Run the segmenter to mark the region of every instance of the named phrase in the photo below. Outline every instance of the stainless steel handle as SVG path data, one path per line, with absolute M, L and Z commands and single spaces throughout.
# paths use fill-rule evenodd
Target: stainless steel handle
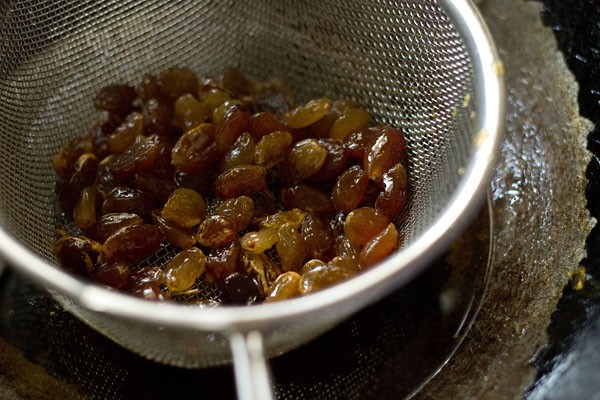
M 253 331 L 246 333 L 233 333 L 230 338 L 230 343 L 233 359 L 234 372 L 236 384 L 237 394 L 239 400 L 273 400 L 273 389 L 271 383 L 266 360 L 264 355 L 262 335 L 257 331 Z

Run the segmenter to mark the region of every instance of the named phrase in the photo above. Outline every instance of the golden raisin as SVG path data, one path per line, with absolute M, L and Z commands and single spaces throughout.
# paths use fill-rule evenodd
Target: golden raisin
M 276 131 L 262 137 L 256 146 L 255 153 L 255 163 L 262 166 L 266 169 L 270 168 L 282 161 L 285 156 L 286 151 L 292 142 L 292 135 L 286 131 Z
M 219 153 L 216 146 L 214 125 L 206 123 L 198 126 L 188 131 L 181 136 L 172 149 L 172 164 L 179 170 L 188 173 L 196 173 L 207 167 L 219 159 Z
M 227 153 L 224 155 L 221 167 L 223 171 L 242 165 L 249 165 L 253 163 L 255 157 L 256 147 L 255 141 L 249 132 L 245 132 L 237 139 Z
M 358 246 L 362 246 L 386 228 L 390 222 L 390 220 L 385 214 L 378 210 L 370 207 L 362 207 L 350 212 L 347 217 L 344 224 L 344 233 L 351 243 Z
M 278 238 L 278 231 L 273 228 L 266 228 L 256 231 L 252 231 L 247 233 L 243 235 L 240 241 L 242 248 L 250 251 L 256 253 L 262 253 L 273 246 L 277 242 Z
M 261 138 L 271 133 L 278 131 L 289 131 L 289 127 L 277 119 L 275 116 L 268 112 L 259 112 L 251 116 L 249 123 L 249 130 L 251 134 L 257 138 Z
M 340 211 L 349 212 L 357 208 L 363 199 L 369 183 L 369 179 L 360 166 L 353 166 L 342 173 L 339 177 L 332 191 L 332 198 L 335 208 Z
M 333 124 L 330 130 L 330 134 L 331 138 L 341 141 L 352 132 L 356 132 L 361 130 L 367 126 L 370 120 L 370 115 L 363 109 L 356 107 L 351 107 L 342 114 L 339 117 Z
M 283 114 L 282 117 L 283 122 L 290 127 L 296 129 L 306 127 L 316 122 L 325 116 L 330 109 L 332 104 L 331 100 L 327 98 L 321 98 L 312 100 L 305 104 Z
M 132 112 L 127 117 L 125 121 L 111 134 L 107 138 L 107 145 L 110 152 L 114 154 L 120 154 L 124 152 L 135 142 L 136 138 L 144 132 L 144 119 L 143 114 L 136 112 Z
M 88 186 L 81 191 L 79 199 L 74 208 L 73 213 L 73 219 L 76 226 L 83 229 L 93 226 L 96 222 L 96 210 L 99 199 L 99 194 L 97 190 L 94 186 Z
M 302 266 L 307 254 L 305 245 L 302 237 L 295 228 L 289 225 L 285 225 L 278 229 L 278 239 L 276 245 L 276 250 L 280 260 L 281 267 L 284 272 L 289 271 L 298 271 Z
M 220 152 L 226 152 L 242 134 L 248 130 L 251 113 L 242 106 L 238 105 L 234 105 L 227 110 L 222 120 L 219 124 L 215 137 L 217 148 Z
M 299 209 L 295 208 L 295 209 L 286 210 L 277 212 L 270 215 L 263 219 L 260 223 L 260 229 L 271 228 L 278 229 L 284 225 L 288 225 L 296 229 L 300 227 L 305 216 L 305 212 Z
M 197 78 L 193 71 L 185 67 L 172 67 L 160 72 L 158 79 L 158 87 L 162 93 L 171 99 L 174 100 L 185 94 L 197 94 L 199 83 Z
M 201 223 L 206 214 L 206 209 L 204 200 L 202 195 L 192 189 L 184 188 L 177 188 L 172 192 L 163 209 L 161 215 L 163 218 L 174 223 L 183 228 L 190 228 Z
M 188 93 L 181 96 L 174 102 L 173 123 L 185 132 L 203 123 L 207 120 L 209 115 L 208 106 L 198 101 L 193 95 Z
M 408 180 L 405 167 L 400 163 L 394 166 L 383 175 L 383 189 L 379 195 L 375 203 L 375 207 L 391 217 L 395 216 L 403 211 L 408 201 Z
M 303 272 L 299 284 L 299 289 L 301 294 L 313 293 L 345 280 L 353 275 L 349 271 L 339 266 L 327 263 L 322 264 L 316 263 L 307 268 Z
M 382 260 L 390 254 L 394 250 L 395 250 L 398 244 L 398 233 L 394 224 L 390 223 L 386 228 L 366 243 L 361 251 L 359 258 L 359 263 L 362 268 L 369 268 Z
M 220 203 L 215 209 L 214 214 L 225 216 L 231 219 L 234 225 L 236 232 L 238 232 L 246 228 L 250 223 L 254 214 L 254 204 L 251 198 L 247 196 L 242 196 L 235 198 L 227 199 Z
M 197 232 L 196 239 L 200 245 L 211 248 L 217 248 L 225 245 L 232 241 L 235 237 L 237 232 L 235 228 L 235 223 L 231 218 L 220 215 L 213 215 L 206 217 L 199 227 Z
M 300 184 L 282 189 L 281 195 L 281 199 L 284 205 L 289 209 L 296 208 L 323 216 L 330 216 L 335 213 L 332 201 L 329 196 L 320 190 L 308 185 Z
M 305 216 L 301 226 L 301 232 L 306 248 L 309 257 L 315 259 L 319 259 L 327 262 L 333 255 L 334 245 L 334 238 L 329 224 L 315 214 L 310 213 Z
M 159 158 L 161 153 L 160 139 L 156 134 L 148 137 L 138 136 L 135 142 L 124 152 L 113 157 L 108 165 L 113 176 L 118 179 L 124 180 L 132 176 L 135 172 L 139 172 L 152 167 Z
M 337 178 L 340 173 L 346 168 L 348 157 L 346 154 L 342 144 L 332 139 L 323 138 L 325 139 L 317 139 L 318 144 L 327 150 L 327 154 L 322 166 L 318 171 L 318 172 L 309 177 L 309 180 L 319 182 L 328 181 Z
M 181 292 L 190 288 L 195 282 L 205 271 L 206 258 L 203 252 L 196 247 L 184 250 L 179 253 L 168 262 L 165 267 L 165 285 L 170 292 Z
M 155 225 L 157 225 L 165 237 L 167 241 L 182 250 L 190 248 L 194 246 L 196 242 L 195 233 L 193 230 L 180 227 L 180 226 L 163 218 L 160 210 L 152 210 L 152 219 Z
M 237 166 L 224 172 L 217 177 L 215 181 L 215 192 L 220 198 L 225 199 L 242 196 L 251 196 L 260 191 L 266 187 L 266 171 L 263 167 L 254 165 Z
M 323 166 L 327 157 L 328 153 L 327 149 L 321 145 L 314 139 L 306 139 L 298 142 L 293 146 L 282 167 L 282 173 L 284 178 L 290 182 L 299 182 L 303 181 L 317 173 Z
M 273 302 L 292 298 L 300 295 L 299 285 L 301 277 L 297 272 L 289 271 L 279 275 L 271 287 L 269 293 L 265 299 L 265 302 Z
M 370 142 L 365 151 L 363 162 L 363 167 L 369 178 L 376 182 L 381 183 L 383 179 L 383 174 L 402 160 L 405 154 L 406 146 L 406 142 L 402 133 L 400 130 L 387 126 L 372 128 L 376 130 L 377 134 Z

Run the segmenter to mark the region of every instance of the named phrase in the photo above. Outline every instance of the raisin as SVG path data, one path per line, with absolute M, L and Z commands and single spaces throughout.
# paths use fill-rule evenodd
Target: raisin
M 190 228 L 201 223 L 206 214 L 206 209 L 204 200 L 202 195 L 192 189 L 184 188 L 176 188 L 171 194 L 162 211 L 161 216 L 165 219 L 178 225 L 183 228 Z
M 164 273 L 160 268 L 153 266 L 138 269 L 131 271 L 124 289 L 134 295 L 148 300 L 159 301 L 169 300 L 170 296 L 165 292 L 162 291 L 160 287 L 164 282 Z
M 227 101 L 231 99 L 230 95 L 225 91 L 221 89 L 217 88 L 213 88 L 209 90 L 204 92 L 203 91 L 201 98 L 201 102 L 206 108 L 209 113 L 209 116 L 211 116 L 215 109 L 220 106 Z
M 297 208 L 309 212 L 313 212 L 319 215 L 326 216 L 330 216 L 335 213 L 332 201 L 328 195 L 317 189 L 307 185 L 300 184 L 282 189 L 281 195 L 281 199 L 284 205 L 288 208 Z
M 85 153 L 78 158 L 68 178 L 61 186 L 59 196 L 59 200 L 61 208 L 65 213 L 70 213 L 80 197 L 81 191 L 87 186 L 91 186 L 95 179 L 98 168 L 98 164 L 97 157 L 93 154 L 89 153 Z
M 217 148 L 220 152 L 226 152 L 233 144 L 239 136 L 248 130 L 251 114 L 242 105 L 234 105 L 228 109 L 223 117 L 223 119 L 220 123 L 215 136 Z
M 205 122 L 209 116 L 209 110 L 207 105 L 198 101 L 194 96 L 188 93 L 183 95 L 176 100 L 174 104 L 173 119 L 173 123 L 184 132 L 185 132 Z
M 193 71 L 185 67 L 172 67 L 165 70 L 160 73 L 157 82 L 159 90 L 165 95 L 171 99 L 174 100 L 185 94 L 196 94 L 198 91 L 199 83 L 197 78 Z
M 292 142 L 292 135 L 286 131 L 276 131 L 262 137 L 256 146 L 255 153 L 255 163 L 262 166 L 266 169 L 270 168 L 282 161 L 286 155 L 286 151 Z
M 94 99 L 94 106 L 98 109 L 121 115 L 126 115 L 133 110 L 133 102 L 137 97 L 137 93 L 133 87 L 126 85 L 110 85 L 100 89 Z
M 305 216 L 301 226 L 301 232 L 309 258 L 318 259 L 325 261 L 327 261 L 333 256 L 334 240 L 333 234 L 329 225 L 322 219 L 316 215 L 310 213 Z
M 370 115 L 363 109 L 356 107 L 351 107 L 341 114 L 337 120 L 333 123 L 329 133 L 332 138 L 339 141 L 343 141 L 350 133 L 359 131 L 366 127 L 370 120 Z
M 276 202 L 275 197 L 272 192 L 267 189 L 264 189 L 251 196 L 254 204 L 254 217 L 253 219 L 254 223 L 258 223 L 266 217 L 273 214 L 277 212 L 277 206 Z
M 252 231 L 245 234 L 240 240 L 242 248 L 255 253 L 262 253 L 270 248 L 275 244 L 278 239 L 278 234 L 276 229 L 272 228 L 266 228 L 256 231 Z
M 224 172 L 217 177 L 215 181 L 215 192 L 220 198 L 225 199 L 242 196 L 251 196 L 260 191 L 266 187 L 266 171 L 262 166 L 249 165 L 245 166 L 238 166 Z
M 327 157 L 328 153 L 327 149 L 321 145 L 314 139 L 306 139 L 295 143 L 282 166 L 282 175 L 285 180 L 289 182 L 299 182 L 303 181 L 317 173 L 323 166 Z
M 195 282 L 205 271 L 206 258 L 203 252 L 197 248 L 190 248 L 180 252 L 167 263 L 165 267 L 165 285 L 170 292 L 181 292 L 190 288 Z
M 172 163 L 178 170 L 192 174 L 197 173 L 218 160 L 219 156 L 214 138 L 215 132 L 214 125 L 206 123 L 196 127 L 183 134 L 175 144 L 172 151 Z
M 289 225 L 296 229 L 300 227 L 305 216 L 305 212 L 299 209 L 291 209 L 277 212 L 270 215 L 263 219 L 260 223 L 260 228 L 262 229 L 271 228 L 278 229 L 285 225 Z
M 255 83 L 251 80 L 247 79 L 238 69 L 231 67 L 225 70 L 223 74 L 222 81 L 223 86 L 232 93 L 236 96 L 239 97 L 253 93 L 256 89 Z
M 253 163 L 255 155 L 256 143 L 252 136 L 247 132 L 245 132 L 237 139 L 227 153 L 224 155 L 221 167 L 223 171 L 242 165 L 249 165 Z
M 352 158 L 358 160 L 363 160 L 367 147 L 373 138 L 377 134 L 376 130 L 372 129 L 362 129 L 364 130 L 353 132 L 351 133 L 344 138 L 343 145 L 347 155 Z
M 151 211 L 154 209 L 155 205 L 153 200 L 144 193 L 138 190 L 126 187 L 116 187 L 107 195 L 102 205 L 102 211 L 104 214 L 111 213 L 133 213 L 138 215 L 147 220 L 149 219 Z
M 363 167 L 369 178 L 381 184 L 383 178 L 383 174 L 395 165 L 401 161 L 405 154 L 406 148 L 406 142 L 401 131 L 392 127 L 384 126 L 383 127 L 373 128 L 378 132 L 367 147 L 364 156 L 363 163 Z
M 147 131 L 167 139 L 171 142 L 174 141 L 175 135 L 177 131 L 171 123 L 171 112 L 168 105 L 165 102 L 155 98 L 153 98 L 144 104 L 143 113 L 147 127 Z
M 250 276 L 237 272 L 225 277 L 224 286 L 224 292 L 229 303 L 240 305 L 250 305 L 255 303 L 259 300 L 260 294 L 257 281 Z
M 315 263 L 303 270 L 299 284 L 299 289 L 301 294 L 313 293 L 345 280 L 353 275 L 348 270 L 339 266 L 326 263 Z
M 200 245 L 211 248 L 218 248 L 226 245 L 234 239 L 237 233 L 234 221 L 228 217 L 220 215 L 213 215 L 206 217 L 199 227 L 197 232 L 196 239 Z
M 214 214 L 221 215 L 230 218 L 234 225 L 236 232 L 243 230 L 249 225 L 254 215 L 254 204 L 251 198 L 247 196 L 241 196 L 236 198 L 227 199 L 220 203 L 214 210 Z
M 394 224 L 390 223 L 386 228 L 366 243 L 360 252 L 359 261 L 361 268 L 369 268 L 381 261 L 395 250 L 398 244 L 398 233 Z
M 243 267 L 249 276 L 252 276 L 258 284 L 259 292 L 262 298 L 269 292 L 269 289 L 275 280 L 281 273 L 279 266 L 266 255 L 262 253 L 257 253 L 243 249 L 242 250 L 242 261 Z
M 79 199 L 74 208 L 73 213 L 73 219 L 76 226 L 83 229 L 93 226 L 96 222 L 96 211 L 100 196 L 97 190 L 94 186 L 87 186 L 81 191 Z
M 116 128 L 116 130 L 107 137 L 107 145 L 110 152 L 114 154 L 120 154 L 126 151 L 136 140 L 136 138 L 144 133 L 144 127 L 145 123 L 143 114 L 137 112 L 133 112 L 129 114 L 124 122 Z
M 71 172 L 76 162 L 80 156 L 86 153 L 93 153 L 94 145 L 92 138 L 89 136 L 83 136 L 81 137 L 77 137 L 71 140 L 64 145 L 53 159 L 52 166 L 56 173 L 62 178 L 66 178 Z
M 358 259 L 359 258 L 355 258 L 343 256 L 337 256 L 329 261 L 329 264 L 335 266 L 344 270 L 350 275 L 354 275 L 360 271 Z
M 151 168 L 159 158 L 161 153 L 161 146 L 159 137 L 156 134 L 148 137 L 138 136 L 135 142 L 123 153 L 115 156 L 108 165 L 111 174 L 117 179 L 124 180 L 130 177 L 135 173 Z
M 108 213 L 99 218 L 94 225 L 84 230 L 86 236 L 101 243 L 105 242 L 108 237 L 121 228 L 132 225 L 139 225 L 143 223 L 143 219 L 135 213 Z
M 108 262 L 115 262 L 117 261 L 129 263 L 136 263 L 152 255 L 158 251 L 164 238 L 164 236 L 158 227 L 154 225 L 144 224 L 132 225 L 121 228 L 112 234 L 105 242 L 102 247 L 104 260 Z
M 290 127 L 296 129 L 306 127 L 316 122 L 325 116 L 330 109 L 332 104 L 331 100 L 327 98 L 321 98 L 312 100 L 305 104 L 283 114 L 282 117 L 283 122 Z
M 61 264 L 65 268 L 76 274 L 91 275 L 94 270 L 94 265 L 101 251 L 101 245 L 98 243 L 86 237 L 78 236 L 63 236 L 56 241 L 53 248 L 55 256 Z
M 335 208 L 340 211 L 349 212 L 357 208 L 363 199 L 369 183 L 369 179 L 360 166 L 352 166 L 340 175 L 332 191 L 332 198 Z
M 229 110 L 235 106 L 237 108 L 245 108 L 244 102 L 238 99 L 232 99 L 224 102 L 216 108 L 214 110 L 211 117 L 211 122 L 219 127 L 223 121 L 225 116 Z
M 195 233 L 193 230 L 183 228 L 163 218 L 160 210 L 152 210 L 152 217 L 154 224 L 158 226 L 167 241 L 182 250 L 190 248 L 194 246 L 196 242 Z
M 238 240 L 234 240 L 226 246 L 210 250 L 207 256 L 206 263 L 206 271 L 205 282 L 210 283 L 215 283 L 219 285 L 223 285 L 225 278 L 235 272 L 240 272 L 241 260 L 241 247 Z
M 159 98 L 163 96 L 158 86 L 158 82 L 156 76 L 149 74 L 145 74 L 143 77 L 141 82 L 138 88 L 139 95 L 141 99 L 145 102 L 150 101 L 148 100 L 153 99 Z
M 271 133 L 278 131 L 289 131 L 289 127 L 280 121 L 272 114 L 268 112 L 259 112 L 251 116 L 249 123 L 249 130 L 252 135 L 258 139 Z
M 358 263 L 358 259 L 360 251 L 360 247 L 352 243 L 347 237 L 343 235 L 336 236 L 335 245 L 335 255 L 347 259 L 351 259 Z
M 327 181 L 338 177 L 338 176 L 345 168 L 347 164 L 348 158 L 344 150 L 343 145 L 332 139 L 318 139 L 318 144 L 327 150 L 327 154 L 322 166 L 319 171 L 308 178 L 312 181 L 319 182 Z
M 276 250 L 280 260 L 282 270 L 285 272 L 290 271 L 297 271 L 301 268 L 306 257 L 306 248 L 302 237 L 295 228 L 289 225 L 285 225 L 278 229 L 278 239 L 276 245 Z
M 300 295 L 299 283 L 301 278 L 299 274 L 293 271 L 289 271 L 279 275 L 271 287 L 268 295 L 265 299 L 265 302 L 274 302 L 292 298 Z
M 162 178 L 149 171 L 146 171 L 141 173 L 136 173 L 133 178 L 132 186 L 142 192 L 147 194 L 156 200 L 157 205 L 164 205 L 173 191 L 178 187 L 172 179 Z
M 386 228 L 390 222 L 389 218 L 385 214 L 378 210 L 370 207 L 362 207 L 350 212 L 347 217 L 344 226 L 344 233 L 351 243 L 357 246 L 362 246 Z
M 408 183 L 406 169 L 400 162 L 394 166 L 383 175 L 383 189 L 379 195 L 375 203 L 375 207 L 391 217 L 395 216 L 403 211 L 408 201 Z
M 105 263 L 98 266 L 94 273 L 95 280 L 102 284 L 109 286 L 116 289 L 122 289 L 127 283 L 130 272 L 130 267 L 128 264 L 120 262 L 116 262 L 112 263 Z

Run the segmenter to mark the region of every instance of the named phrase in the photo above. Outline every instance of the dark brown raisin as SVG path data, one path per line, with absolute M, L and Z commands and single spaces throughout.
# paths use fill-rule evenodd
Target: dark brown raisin
M 225 199 L 242 196 L 251 196 L 260 191 L 266 187 L 266 171 L 263 167 L 254 165 L 236 167 L 224 172 L 218 176 L 215 182 L 215 192 L 220 198 Z
M 403 211 L 408 201 L 408 180 L 405 167 L 400 162 L 386 172 L 383 176 L 383 188 L 375 203 L 375 207 L 391 217 L 395 216 Z
M 113 213 L 133 213 L 138 215 L 147 220 L 149 219 L 151 211 L 155 208 L 155 203 L 148 195 L 138 190 L 126 187 L 116 187 L 107 195 L 102 205 L 102 211 L 104 214 Z
M 120 115 L 126 115 L 133 110 L 133 102 L 137 97 L 137 93 L 133 87 L 126 85 L 110 85 L 100 89 L 96 95 L 94 101 L 94 105 L 97 109 L 106 111 Z
M 301 227 L 301 234 L 305 243 L 308 255 L 309 258 L 318 259 L 325 261 L 327 261 L 332 258 L 334 249 L 334 238 L 329 224 L 315 214 L 307 214 L 304 218 Z
M 132 225 L 121 228 L 111 235 L 102 246 L 103 258 L 106 262 L 114 262 L 137 263 L 154 254 L 160 249 L 164 236 L 157 226 L 148 224 L 142 224 L 138 225 Z
M 142 218 L 136 214 L 124 212 L 125 213 L 108 213 L 99 218 L 94 225 L 84 230 L 86 236 L 101 243 L 105 242 L 107 238 L 119 229 L 126 226 L 133 225 L 138 225 L 143 223 L 143 218 Z
M 235 272 L 224 279 L 224 291 L 228 302 L 233 304 L 242 305 L 250 305 L 255 303 L 259 300 L 260 294 L 256 280 L 249 276 L 238 272 Z
M 215 132 L 214 125 L 206 123 L 198 126 L 190 130 L 182 135 L 174 146 L 172 152 L 172 163 L 178 170 L 192 174 L 197 173 L 217 161 L 220 155 L 217 149 L 215 141 Z
M 369 183 L 369 179 L 360 166 L 353 166 L 342 173 L 339 177 L 332 191 L 332 198 L 335 208 L 340 211 L 349 212 L 357 208 L 363 199 Z
M 100 252 L 101 248 L 100 244 L 86 237 L 78 236 L 63 236 L 54 243 L 54 253 L 62 266 L 74 273 L 82 275 L 92 275 L 94 270 L 94 266 Z
M 289 209 L 296 208 L 309 212 L 313 212 L 322 216 L 332 216 L 335 212 L 332 201 L 329 196 L 320 190 L 308 185 L 300 184 L 282 189 L 281 196 L 282 203 Z

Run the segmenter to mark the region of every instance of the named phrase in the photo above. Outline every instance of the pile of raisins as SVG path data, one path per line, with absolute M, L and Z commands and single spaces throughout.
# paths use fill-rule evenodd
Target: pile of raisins
M 86 134 L 68 141 L 52 161 L 59 178 L 58 198 L 61 209 L 78 229 L 62 235 L 54 244 L 54 252 L 64 268 L 113 288 L 153 300 L 180 299 L 193 292 L 198 281 L 221 288 L 224 303 L 245 304 L 276 301 L 310 293 L 342 281 L 379 262 L 397 248 L 400 239 L 394 222 L 405 208 L 410 195 L 405 162 L 406 142 L 401 131 L 389 126 L 371 126 L 370 114 L 352 102 L 318 98 L 296 107 L 287 87 L 280 80 L 252 81 L 233 68 L 225 71 L 221 77 L 201 80 L 188 68 L 172 67 L 155 76 L 146 74 L 139 86 L 111 85 L 98 90 L 93 106 L 106 113 Z M 169 243 L 180 251 L 164 265 L 148 265 L 148 259 Z

